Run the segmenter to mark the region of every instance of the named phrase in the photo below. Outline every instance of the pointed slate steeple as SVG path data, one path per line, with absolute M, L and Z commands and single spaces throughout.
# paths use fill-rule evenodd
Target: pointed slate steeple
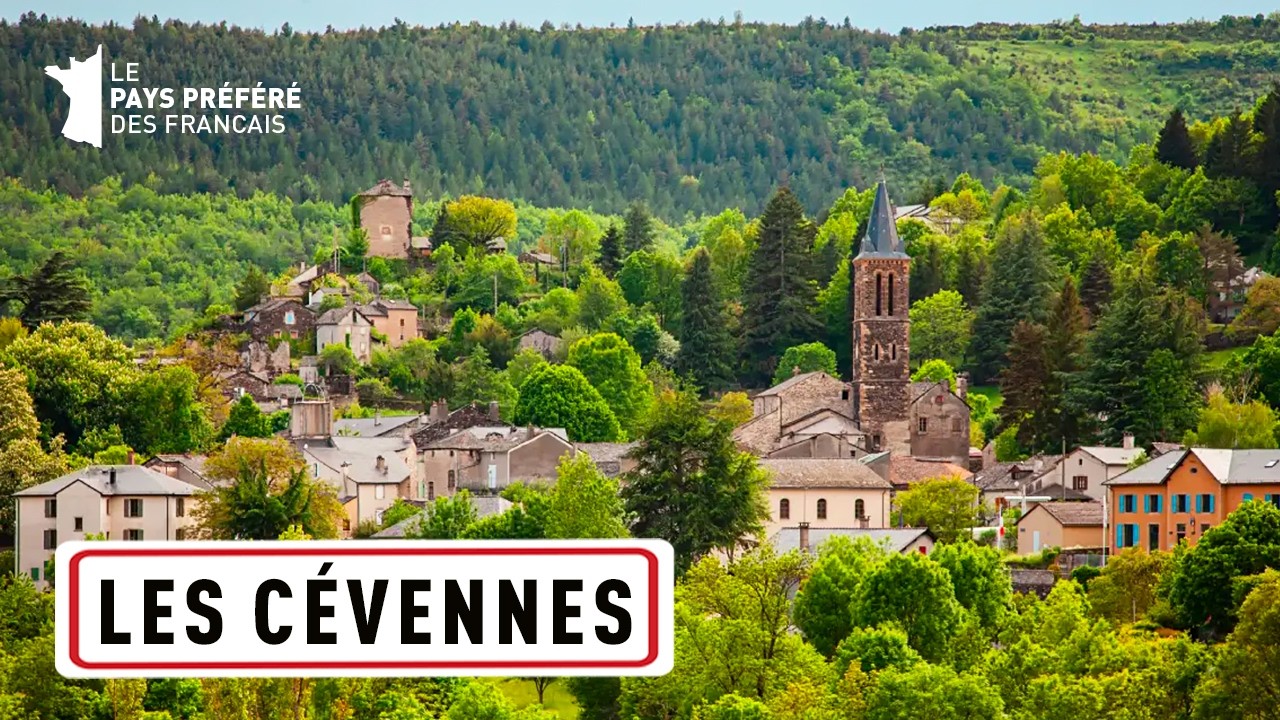
M 886 182 L 882 176 L 878 184 L 865 235 L 862 240 L 857 258 L 883 258 L 904 259 L 909 258 L 897 233 L 893 208 L 889 198 Z

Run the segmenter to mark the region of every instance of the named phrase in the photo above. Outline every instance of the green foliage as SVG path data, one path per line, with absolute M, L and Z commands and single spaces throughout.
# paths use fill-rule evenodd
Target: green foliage
M 680 319 L 682 297 L 680 287 L 684 272 L 679 260 L 664 253 L 639 250 L 628 255 L 616 278 L 627 302 L 636 307 L 651 306 L 663 327 L 677 327 Z
M 625 340 L 612 333 L 601 333 L 578 340 L 569 349 L 567 364 L 579 370 L 603 398 L 626 433 L 634 433 L 645 419 L 653 400 L 653 387 L 642 369 L 640 357 Z
M 292 473 L 284 483 L 274 486 L 266 461 L 262 459 L 256 467 L 246 462 L 242 463 L 237 477 L 233 483 L 216 486 L 200 495 L 201 512 L 206 520 L 201 529 L 213 539 L 275 540 L 292 526 L 299 526 L 311 537 L 331 538 L 336 536 L 335 523 L 337 505 L 330 489 L 320 481 L 311 480 L 303 467 Z
M 617 481 L 604 476 L 585 452 L 575 454 L 562 457 L 556 471 L 556 482 L 551 494 L 545 525 L 546 537 L 567 539 L 588 538 L 620 538 L 629 536 L 623 518 L 623 507 Z
M 889 625 L 870 628 L 855 628 L 839 644 L 835 652 L 835 660 L 837 668 L 845 671 L 856 662 L 863 672 L 870 672 L 892 668 L 908 668 L 924 660 L 909 644 L 907 634 L 895 626 Z
M 666 539 L 675 551 L 677 571 L 682 572 L 698 559 L 718 548 L 733 552 L 744 538 L 759 531 L 768 514 L 763 498 L 768 479 L 752 456 L 739 450 L 732 440 L 732 425 L 709 418 L 693 392 L 668 390 L 659 395 L 632 455 L 637 466 L 626 475 L 622 494 L 635 536 Z
M 250 265 L 247 272 L 236 287 L 234 306 L 236 310 L 242 312 L 259 303 L 269 292 L 271 288 L 270 280 L 257 265 Z
M 677 370 L 690 377 L 707 393 L 723 390 L 733 381 L 734 369 L 730 358 L 734 347 L 728 323 L 729 318 L 721 295 L 720 284 L 715 277 L 711 254 L 704 248 L 700 248 L 692 254 L 682 286 L 683 312 Z
M 619 440 L 623 433 L 616 417 L 600 394 L 577 368 L 561 365 L 548 365 L 532 372 L 519 389 L 519 398 L 514 417 L 516 424 L 529 424 L 541 427 L 564 427 L 572 442 L 606 442 Z
M 382 518 L 382 529 L 395 525 L 404 520 L 421 513 L 422 509 L 406 501 L 402 498 L 397 498 L 395 502 L 383 511 Z
M 951 543 L 970 538 L 971 530 L 979 524 L 979 493 L 975 486 L 958 477 L 931 479 L 915 484 L 909 489 L 900 493 L 896 499 L 897 507 L 908 527 L 928 527 L 940 543 Z
M 252 397 L 246 394 L 241 396 L 237 402 L 233 403 L 228 419 L 221 429 L 220 437 L 224 440 L 234 435 L 246 437 L 267 437 L 273 434 L 270 420 L 261 411 Z
M 993 632 L 1000 627 L 1011 600 L 1010 577 L 1001 559 L 1001 553 L 993 548 L 977 546 L 972 541 L 938 546 L 931 558 L 949 572 L 957 601 L 961 606 L 973 612 L 982 627 Z
M 418 522 L 409 524 L 404 535 L 407 539 L 448 540 L 461 538 L 465 531 L 476 522 L 476 511 L 469 492 L 464 489 L 449 497 L 442 496 L 427 504 Z
M 934 359 L 927 361 L 921 365 L 912 373 L 911 378 L 912 382 L 945 382 L 949 390 L 956 390 L 956 374 L 954 370 L 945 360 Z
M 1182 443 L 1188 447 L 1239 449 L 1273 449 L 1278 446 L 1274 430 L 1277 422 L 1275 412 L 1267 404 L 1257 401 L 1238 403 L 1232 402 L 1221 391 L 1210 395 L 1207 406 L 1201 411 L 1196 431 L 1189 431 Z
M 914 302 L 910 309 L 911 334 L 910 347 L 912 359 L 923 363 L 934 359 L 944 361 L 954 367 L 961 366 L 970 343 L 973 314 L 966 306 L 963 296 L 953 290 L 942 290 Z
M 25 328 L 34 329 L 43 323 L 77 322 L 87 320 L 92 306 L 88 285 L 84 279 L 76 273 L 69 257 L 63 252 L 54 252 L 40 267 L 28 275 L 18 275 L 9 279 L 8 284 L 0 293 L 0 303 L 18 302 L 22 306 L 18 316 Z
M 1050 269 L 1045 253 L 1043 232 L 1039 221 L 1031 212 L 1005 220 L 997 234 L 991 259 L 992 275 L 984 289 L 982 301 L 974 320 L 969 354 L 975 381 L 981 383 L 994 377 L 1002 365 L 1015 325 L 1020 321 L 1038 321 L 1045 316 L 1049 291 Z
M 326 369 L 326 374 L 351 374 L 358 367 L 359 363 L 351 349 L 342 344 L 331 344 L 326 346 L 320 351 L 319 358 L 321 363 Z
M 793 614 L 796 625 L 804 634 L 806 640 L 820 652 L 829 657 L 836 652 L 838 644 L 848 636 L 853 627 L 849 607 L 860 584 L 870 570 L 883 560 L 886 554 L 884 550 L 867 539 L 861 537 L 856 541 L 836 534 L 823 543 L 809 577 L 802 584 L 796 596 Z
M 951 640 L 960 627 L 962 608 L 958 602 L 947 570 L 930 559 L 917 553 L 891 555 L 864 578 L 852 603 L 853 622 L 859 627 L 872 627 L 885 623 L 895 623 L 906 633 L 909 645 L 929 662 L 939 662 L 946 657 Z
M 813 342 L 787 348 L 778 362 L 777 367 L 771 382 L 776 385 L 797 374 L 812 372 L 823 372 L 835 377 L 839 376 L 836 367 L 836 354 L 821 343 Z

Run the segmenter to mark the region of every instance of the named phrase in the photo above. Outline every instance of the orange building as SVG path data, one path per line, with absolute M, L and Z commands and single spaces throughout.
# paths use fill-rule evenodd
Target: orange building
M 1220 523 L 1245 501 L 1263 501 L 1280 507 L 1280 450 L 1235 450 L 1192 448 L 1162 455 L 1136 468 L 1104 482 L 1108 489 L 1106 517 L 1108 542 L 1113 553 L 1129 547 L 1141 547 L 1151 550 L 1170 550 L 1182 540 L 1194 545 L 1207 529 Z

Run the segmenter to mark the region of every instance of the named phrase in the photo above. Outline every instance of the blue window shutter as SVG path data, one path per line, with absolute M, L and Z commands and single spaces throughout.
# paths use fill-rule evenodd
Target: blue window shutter
M 1242 501 L 1244 502 L 1248 502 L 1252 500 L 1252 494 L 1250 493 L 1244 493 L 1243 496 Z
M 1151 513 L 1151 508 L 1150 506 L 1151 502 L 1151 495 L 1144 495 L 1144 513 Z
M 1123 547 L 1123 526 L 1117 523 L 1116 530 L 1116 547 L 1119 548 Z
M 1203 495 L 1196 495 L 1195 510 L 1198 513 L 1202 511 L 1202 503 Z
M 1163 495 L 1154 495 L 1154 512 L 1158 513 L 1162 511 L 1162 505 Z
M 1215 512 L 1216 496 L 1214 495 L 1209 495 L 1208 500 L 1209 498 L 1209 505 L 1208 512 Z

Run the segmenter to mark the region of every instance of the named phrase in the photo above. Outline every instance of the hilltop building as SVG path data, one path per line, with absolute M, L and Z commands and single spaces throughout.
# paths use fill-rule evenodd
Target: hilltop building
M 412 239 L 412 194 L 409 181 L 405 180 L 402 187 L 384 178 L 371 188 L 357 195 L 361 227 L 366 231 L 369 247 L 368 256 L 403 259 L 409 256 Z

